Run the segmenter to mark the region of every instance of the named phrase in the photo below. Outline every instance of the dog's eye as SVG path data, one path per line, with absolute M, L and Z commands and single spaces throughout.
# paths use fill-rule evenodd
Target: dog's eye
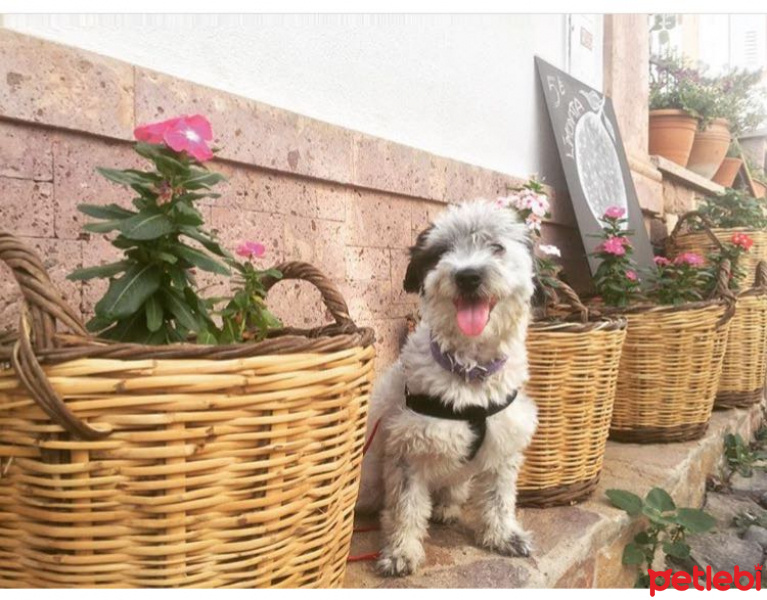
M 505 249 L 503 245 L 495 243 L 496 244 L 491 244 L 491 246 L 490 247 L 494 255 L 502 255 L 505 253 Z

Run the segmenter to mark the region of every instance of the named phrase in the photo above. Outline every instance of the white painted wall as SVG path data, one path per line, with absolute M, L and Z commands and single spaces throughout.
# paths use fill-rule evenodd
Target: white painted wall
M 536 54 L 559 67 L 570 66 L 566 15 L 27 15 L 4 15 L 3 26 L 17 31 L 93 51 L 327 121 L 439 154 L 515 175 L 552 171 L 556 180 L 558 164 L 534 70 L 533 58 Z M 597 80 L 601 86 L 601 17 L 597 42 Z

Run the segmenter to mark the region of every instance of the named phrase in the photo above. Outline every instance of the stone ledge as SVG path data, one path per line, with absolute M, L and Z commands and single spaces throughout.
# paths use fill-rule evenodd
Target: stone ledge
M 520 522 L 533 533 L 535 548 L 531 559 L 505 558 L 477 548 L 472 541 L 470 531 L 463 525 L 452 527 L 431 525 L 429 538 L 426 543 L 426 564 L 414 575 L 400 579 L 381 578 L 374 571 L 373 562 L 349 563 L 345 584 L 346 588 L 399 587 L 432 588 L 504 588 L 517 587 L 540 588 L 573 587 L 628 588 L 633 586 L 634 573 L 620 564 L 623 546 L 634 534 L 629 518 L 606 501 L 605 490 L 613 488 L 626 489 L 642 495 L 655 486 L 664 487 L 683 506 L 699 506 L 704 498 L 706 476 L 715 471 L 722 458 L 724 432 L 737 432 L 749 439 L 760 423 L 762 406 L 747 410 L 737 410 L 714 413 L 707 435 L 699 441 L 664 446 L 608 443 L 601 483 L 591 499 L 579 505 L 547 509 L 520 509 Z M 371 552 L 380 548 L 379 532 L 355 533 L 352 545 L 352 554 Z M 371 525 L 372 521 L 359 518 L 358 526 Z
M 717 194 L 724 191 L 724 187 L 681 166 L 661 156 L 655 155 L 650 157 L 652 162 L 662 174 L 680 183 L 685 187 L 704 194 Z

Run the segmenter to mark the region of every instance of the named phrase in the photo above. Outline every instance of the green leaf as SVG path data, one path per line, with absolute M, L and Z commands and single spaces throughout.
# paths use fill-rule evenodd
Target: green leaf
M 677 513 L 677 522 L 691 533 L 702 533 L 707 531 L 715 526 L 716 520 L 710 515 L 704 511 L 699 509 L 684 508 L 680 508 Z
M 637 544 L 647 544 L 651 543 L 652 539 L 646 531 L 640 531 L 635 535 L 634 540 Z
M 132 265 L 121 278 L 111 281 L 108 291 L 102 299 L 96 304 L 95 309 L 97 315 L 115 319 L 121 319 L 137 312 L 148 298 L 158 290 L 161 280 L 161 273 L 158 267 L 151 265 Z
M 158 331 L 162 326 L 164 312 L 161 304 L 156 294 L 149 297 L 145 303 L 146 319 L 146 324 L 149 331 L 154 332 Z
M 145 212 L 120 222 L 119 228 L 123 235 L 128 238 L 134 240 L 153 240 L 168 234 L 175 230 L 174 224 L 164 213 L 158 212 Z
M 655 487 L 647 494 L 645 501 L 647 505 L 661 512 L 667 512 L 675 510 L 676 506 L 672 498 L 666 491 L 661 488 Z
M 631 516 L 638 516 L 642 510 L 643 502 L 640 497 L 630 492 L 623 490 L 611 489 L 606 491 L 606 494 L 614 506 L 625 511 Z
M 676 524 L 675 516 L 673 515 L 664 516 L 660 511 L 655 508 L 645 505 L 642 509 L 642 513 L 652 522 L 658 525 L 665 526 L 671 526 Z
M 622 564 L 627 565 L 641 565 L 645 560 L 645 556 L 641 549 L 637 544 L 630 542 L 625 546 L 622 557 Z
M 143 173 L 133 170 L 120 170 L 97 167 L 97 171 L 106 178 L 121 185 L 129 186 L 135 184 L 142 185 L 151 184 L 156 178 L 150 176 L 148 177 Z
M 67 280 L 80 281 L 89 280 L 95 278 L 110 278 L 115 275 L 124 271 L 133 263 L 130 261 L 121 261 L 98 266 L 77 269 L 67 276 Z
M 86 329 L 91 332 L 96 333 L 104 330 L 114 323 L 114 319 L 105 318 L 103 317 L 95 316 L 86 323 Z
M 662 547 L 664 552 L 671 557 L 679 559 L 687 559 L 690 555 L 690 547 L 686 543 L 679 541 L 674 542 L 664 542 Z
M 82 226 L 85 231 L 95 233 L 107 233 L 119 228 L 122 221 L 112 220 L 114 221 L 105 221 L 98 223 L 88 223 Z
M 103 205 L 81 204 L 76 208 L 81 212 L 89 216 L 96 218 L 114 220 L 120 220 L 136 214 L 134 211 L 130 211 L 115 204 Z
M 203 224 L 204 220 L 202 214 L 193 207 L 179 200 L 174 206 L 175 218 L 176 222 L 184 225 L 196 227 Z
M 192 248 L 183 244 L 178 244 L 171 249 L 178 256 L 186 260 L 190 263 L 206 271 L 217 273 L 223 275 L 227 275 L 231 272 L 225 266 L 211 258 L 202 251 Z
M 214 333 L 213 333 L 207 329 L 202 329 L 197 335 L 197 343 L 205 345 L 216 345 L 218 342 L 217 338 Z
M 164 148 L 164 144 L 152 144 L 144 142 L 137 142 L 134 146 L 134 150 L 141 156 L 145 158 L 152 159 L 157 155 L 162 152 Z
M 187 172 L 188 167 L 179 161 L 165 153 L 160 153 L 152 159 L 155 163 L 159 171 L 170 177 L 174 177 L 180 174 Z
M 181 180 L 181 185 L 188 190 L 194 190 L 202 188 L 207 188 L 220 182 L 225 180 L 225 177 L 219 173 L 204 171 L 197 169 L 191 169 L 189 178 Z
M 179 296 L 175 290 L 169 290 L 165 289 L 161 291 L 163 304 L 175 318 L 180 325 L 191 331 L 195 331 L 199 329 L 200 325 L 192 310 L 184 300 Z
M 117 248 L 125 250 L 132 248 L 135 248 L 140 245 L 135 241 L 129 239 L 121 235 L 119 235 L 110 243 Z
M 231 257 L 231 254 L 225 250 L 213 239 L 201 231 L 191 226 L 182 225 L 179 229 L 182 234 L 195 240 L 212 253 L 222 257 Z
M 178 289 L 183 289 L 189 286 L 189 274 L 186 269 L 175 266 L 176 267 L 169 268 L 167 272 L 170 276 L 174 286 Z
M 154 254 L 158 257 L 157 258 L 163 261 L 171 264 L 175 264 L 178 262 L 178 258 L 174 255 L 166 252 L 158 251 Z
M 117 341 L 139 343 L 147 343 L 152 335 L 146 327 L 144 319 L 144 311 L 139 311 L 118 322 L 108 330 L 101 332 L 100 337 Z

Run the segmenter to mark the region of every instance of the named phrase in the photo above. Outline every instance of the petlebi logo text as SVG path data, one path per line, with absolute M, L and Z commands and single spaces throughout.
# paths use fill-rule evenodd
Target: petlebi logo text
M 654 597 L 656 591 L 662 591 L 670 588 L 682 591 L 690 589 L 705 591 L 718 590 L 722 591 L 734 588 L 743 591 L 753 589 L 761 592 L 762 586 L 762 565 L 754 565 L 754 572 L 743 570 L 737 565 L 734 569 L 734 574 L 724 571 L 713 572 L 712 568 L 709 566 L 704 570 L 695 565 L 692 575 L 686 572 L 679 572 L 673 573 L 672 569 L 661 571 L 648 570 L 650 582 L 650 595 Z

